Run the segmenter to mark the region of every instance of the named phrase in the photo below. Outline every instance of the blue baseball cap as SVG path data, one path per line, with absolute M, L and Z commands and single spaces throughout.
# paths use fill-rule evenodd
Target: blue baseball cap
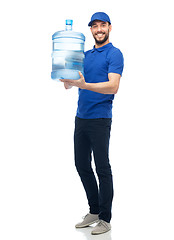
M 105 22 L 109 22 L 111 24 L 110 18 L 109 17 L 106 13 L 102 12 L 97 12 L 93 14 L 91 18 L 91 20 L 88 25 L 88 26 L 92 26 L 93 21 L 98 20 Z

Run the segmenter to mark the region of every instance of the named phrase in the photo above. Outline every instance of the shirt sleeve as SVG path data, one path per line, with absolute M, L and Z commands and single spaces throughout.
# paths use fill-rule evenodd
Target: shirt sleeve
M 122 52 L 118 49 L 117 48 L 114 52 L 113 51 L 109 57 L 109 60 L 108 73 L 116 73 L 121 75 L 122 76 L 123 69 L 124 65 L 124 60 Z

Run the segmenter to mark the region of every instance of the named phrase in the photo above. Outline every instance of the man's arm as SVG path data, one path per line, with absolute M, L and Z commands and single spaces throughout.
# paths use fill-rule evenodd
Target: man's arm
M 105 82 L 93 83 L 86 83 L 84 78 L 81 72 L 79 72 L 80 78 L 79 80 L 61 79 L 62 82 L 66 83 L 70 86 L 74 86 L 79 87 L 79 88 L 88 90 L 104 94 L 116 94 L 118 90 L 120 81 L 121 75 L 116 73 L 109 73 L 108 76 L 109 81 Z
M 93 83 L 86 83 L 85 88 L 85 89 L 100 93 L 105 94 L 116 94 L 118 90 L 121 76 L 120 74 L 113 73 L 109 73 L 108 75 L 109 81 L 105 82 Z

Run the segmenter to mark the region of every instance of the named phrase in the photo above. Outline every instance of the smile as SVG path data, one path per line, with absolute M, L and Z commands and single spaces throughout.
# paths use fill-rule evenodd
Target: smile
M 96 34 L 99 38 L 104 36 L 104 34 L 103 33 L 100 33 Z

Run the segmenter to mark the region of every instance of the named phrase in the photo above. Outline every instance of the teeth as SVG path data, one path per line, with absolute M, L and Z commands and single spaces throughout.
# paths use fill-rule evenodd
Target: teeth
M 102 34 L 97 34 L 97 36 L 102 37 L 104 35 Z

